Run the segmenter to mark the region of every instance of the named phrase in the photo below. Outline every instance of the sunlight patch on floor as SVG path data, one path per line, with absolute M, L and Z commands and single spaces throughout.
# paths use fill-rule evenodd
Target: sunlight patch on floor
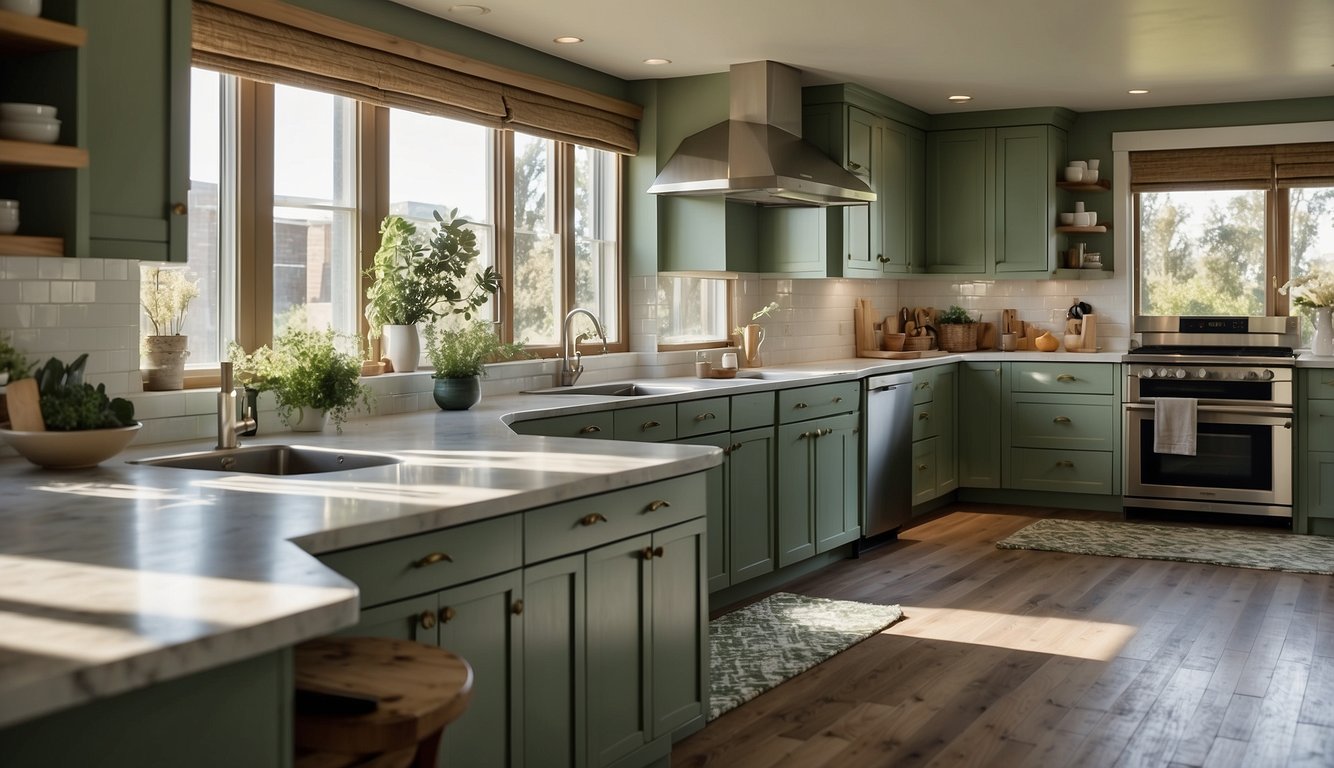
M 1105 661 L 1114 659 L 1139 630 L 1136 626 L 1091 620 L 958 609 L 911 606 L 906 604 L 902 606 L 905 619 L 881 633 L 908 637 L 965 643 L 1093 660 Z

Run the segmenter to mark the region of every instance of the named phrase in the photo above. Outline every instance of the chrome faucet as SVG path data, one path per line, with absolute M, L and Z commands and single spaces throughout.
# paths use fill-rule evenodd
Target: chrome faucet
M 573 338 L 573 366 L 571 362 L 571 348 L 569 336 L 571 323 L 574 317 L 579 314 L 585 315 L 592 320 L 596 334 L 601 338 L 603 354 L 607 353 L 607 339 L 605 331 L 600 321 L 590 310 L 583 308 L 575 308 L 567 314 L 562 324 L 560 342 L 563 358 L 559 369 L 555 376 L 555 386 L 572 386 L 583 372 L 581 357 L 578 347 L 580 341 L 591 338 L 591 335 L 582 333 Z
M 237 395 L 233 377 L 233 362 L 220 362 L 221 380 L 217 406 L 218 449 L 233 449 L 239 447 L 238 435 L 256 427 L 257 423 L 252 409 L 247 405 L 245 417 L 238 419 L 237 412 Z

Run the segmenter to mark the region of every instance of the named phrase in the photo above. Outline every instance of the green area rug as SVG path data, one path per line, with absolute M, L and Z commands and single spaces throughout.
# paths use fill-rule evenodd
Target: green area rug
M 1042 550 L 1081 554 L 1179 561 L 1299 573 L 1334 574 L 1334 537 L 1197 528 L 1121 522 L 1079 521 L 1049 519 L 1035 522 L 996 544 L 997 548 Z
M 713 719 L 878 632 L 902 618 L 902 610 L 897 605 L 880 605 L 803 596 L 781 592 L 710 621 L 711 691 L 708 719 Z

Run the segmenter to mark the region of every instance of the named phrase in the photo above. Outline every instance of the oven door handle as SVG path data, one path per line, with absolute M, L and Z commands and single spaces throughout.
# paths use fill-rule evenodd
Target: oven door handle
M 1268 410 L 1259 410 L 1226 406 L 1197 405 L 1197 411 L 1206 414 L 1215 414 L 1236 418 L 1250 424 L 1262 424 L 1266 423 L 1291 429 L 1293 425 L 1291 413 Z M 1151 413 L 1156 409 L 1152 403 L 1125 403 L 1126 411 L 1147 412 Z

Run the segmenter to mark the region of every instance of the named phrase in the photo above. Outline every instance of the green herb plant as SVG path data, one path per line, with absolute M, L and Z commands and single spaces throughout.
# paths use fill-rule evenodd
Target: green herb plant
M 14 381 L 28 376 L 34 365 L 34 361 L 30 360 L 11 345 L 6 338 L 0 337 L 0 380 Z
M 947 309 L 940 313 L 937 319 L 937 323 L 941 325 L 956 324 L 968 324 L 976 322 L 968 313 L 966 310 L 956 305 L 952 305 Z
M 453 209 L 446 220 L 438 211 L 432 212 L 436 222 L 427 238 L 420 238 L 415 225 L 400 216 L 390 215 L 381 224 L 381 243 L 366 274 L 373 279 L 367 290 L 365 313 L 372 338 L 378 338 L 384 325 L 411 325 L 449 315 L 460 315 L 467 321 L 500 287 L 500 277 L 492 266 L 475 272 L 473 265 L 479 255 L 476 233 L 467 227 L 467 220 L 457 217 L 457 209 Z
M 466 378 L 485 374 L 484 363 L 498 358 L 505 359 L 512 358 L 525 352 L 523 344 L 502 342 L 496 333 L 492 323 L 480 320 L 464 324 L 461 328 L 446 327 L 437 322 L 426 326 L 423 332 L 426 354 L 435 371 L 433 378 Z
M 84 381 L 84 369 L 89 355 L 85 353 L 68 365 L 53 357 L 36 373 L 40 409 L 46 429 L 50 431 L 76 431 L 125 427 L 136 425 L 133 403 L 123 398 L 109 398 L 105 391 L 105 385 L 100 383 L 95 387 Z
M 313 408 L 325 411 L 341 434 L 343 424 L 359 404 L 369 408 L 372 394 L 370 388 L 360 382 L 360 354 L 339 351 L 339 343 L 348 341 L 330 328 L 314 330 L 297 323 L 290 323 L 275 339 L 272 348 L 261 347 L 249 355 L 235 343 L 229 346 L 229 354 L 243 384 L 256 389 L 273 391 L 277 400 L 279 415 L 283 422 L 290 425 L 297 409 Z

